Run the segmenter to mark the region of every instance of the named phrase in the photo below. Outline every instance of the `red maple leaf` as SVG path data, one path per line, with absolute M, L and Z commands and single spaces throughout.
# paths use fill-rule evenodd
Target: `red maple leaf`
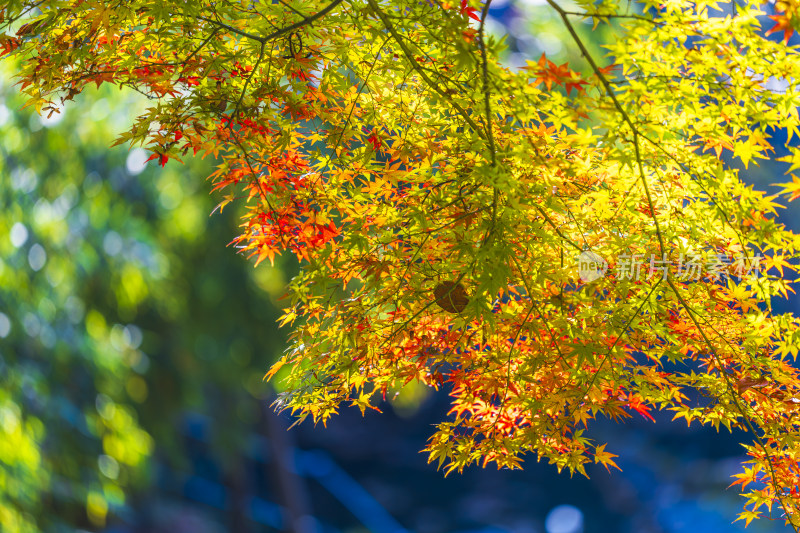
M 381 146 L 381 141 L 376 131 L 373 129 L 371 133 L 367 138 L 367 141 L 372 145 L 374 150 L 379 150 Z
M 787 14 L 782 14 L 780 15 L 771 15 L 767 17 L 777 22 L 776 24 L 766 32 L 766 36 L 779 31 L 783 31 L 784 35 L 784 42 L 788 43 L 789 40 L 794 33 L 794 29 L 791 24 L 792 22 L 791 17 Z
M 477 21 L 480 21 L 480 17 L 477 14 L 478 11 L 477 8 L 471 7 L 468 6 L 468 0 L 461 0 L 461 4 L 460 13 L 469 17 Z

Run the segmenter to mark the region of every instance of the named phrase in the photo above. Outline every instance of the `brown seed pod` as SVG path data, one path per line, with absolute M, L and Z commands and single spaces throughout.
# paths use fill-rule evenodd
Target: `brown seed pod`
M 435 303 L 444 310 L 451 313 L 460 313 L 465 309 L 469 301 L 469 297 L 463 285 L 450 281 L 446 281 L 441 283 L 434 288 Z

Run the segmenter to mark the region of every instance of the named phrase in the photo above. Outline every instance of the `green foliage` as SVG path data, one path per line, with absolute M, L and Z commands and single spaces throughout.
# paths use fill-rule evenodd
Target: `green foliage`
M 142 165 L 123 148 L 108 151 L 112 130 L 121 130 L 145 99 L 134 92 L 92 91 L 49 120 L 19 109 L 25 101 L 11 83 L 6 63 L 0 87 L 0 199 L 0 449 L 0 527 L 4 532 L 67 531 L 97 528 L 125 506 L 129 491 L 148 482 L 148 463 L 155 444 L 178 467 L 182 458 L 180 415 L 192 406 L 217 414 L 226 424 L 212 442 L 227 467 L 237 461 L 236 451 L 260 418 L 253 397 L 261 398 L 267 391 L 259 376 L 245 371 L 255 359 L 271 359 L 284 342 L 271 325 L 278 315 L 269 300 L 283 285 L 281 269 L 251 270 L 230 251 L 207 257 L 206 236 L 222 241 L 235 227 L 234 211 L 209 219 L 212 204 L 195 177 L 209 171 L 199 159 L 156 174 L 151 164 L 138 175 Z M 256 317 L 267 326 L 242 332 L 239 323 Z
M 142 430 L 132 405 L 146 397 L 146 385 L 141 375 L 146 357 L 135 342 L 141 331 L 136 326 L 109 323 L 105 301 L 90 298 L 91 290 L 105 290 L 117 293 L 120 313 L 130 319 L 147 295 L 147 286 L 163 278 L 164 264 L 147 271 L 133 255 L 110 256 L 102 252 L 104 235 L 122 236 L 101 231 L 109 225 L 119 227 L 130 218 L 135 204 L 114 200 L 115 192 L 98 174 L 104 164 L 125 164 L 123 152 L 91 162 L 89 155 L 97 146 L 98 132 L 104 129 L 103 121 L 67 119 L 60 127 L 31 115 L 12 112 L 22 101 L 7 84 L 3 88 L 3 112 L 0 184 L 2 194 L 0 278 L 3 326 L 2 357 L 2 411 L 0 467 L 0 513 L 4 531 L 35 531 L 88 523 L 103 524 L 108 511 L 125 503 L 124 489 L 140 475 L 142 463 L 152 449 L 152 438 Z M 150 238 L 143 227 L 131 226 L 125 239 Z M 112 280 L 102 273 L 114 271 Z

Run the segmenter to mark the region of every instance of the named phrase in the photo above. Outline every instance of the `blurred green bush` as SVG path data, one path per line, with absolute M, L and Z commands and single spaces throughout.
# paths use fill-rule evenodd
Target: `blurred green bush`
M 151 480 L 148 457 L 156 451 L 178 469 L 184 457 L 178 427 L 182 412 L 199 410 L 216 419 L 212 440 L 223 467 L 234 471 L 245 436 L 259 423 L 267 387 L 260 377 L 285 343 L 275 324 L 278 312 L 273 300 L 282 293 L 286 277 L 280 263 L 255 269 L 224 244 L 236 234 L 237 214 L 233 208 L 209 218 L 214 205 L 204 181 L 213 162 L 196 159 L 155 169 L 142 148 L 107 147 L 147 103 L 141 94 L 107 89 L 81 95 L 60 114 L 45 118 L 22 108 L 24 102 L 12 85 L 13 64 L 0 64 L 0 349 L 0 529 L 5 532 L 71 531 L 79 527 L 96 529 L 105 526 L 110 514 L 123 512 L 130 487 L 146 487 Z

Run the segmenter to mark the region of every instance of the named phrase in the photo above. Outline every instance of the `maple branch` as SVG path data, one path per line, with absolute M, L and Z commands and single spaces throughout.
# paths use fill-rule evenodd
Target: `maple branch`
M 219 29 L 223 29 L 227 31 L 241 36 L 261 43 L 266 42 L 264 38 L 254 34 L 241 30 L 217 20 L 207 18 L 201 15 L 199 15 L 194 18 L 215 25 Z
M 276 211 L 271 204 L 267 194 L 260 182 L 258 174 L 250 162 L 250 156 L 238 136 L 238 132 L 232 129 L 230 129 L 231 138 L 241 151 L 252 178 L 252 182 L 256 185 L 260 193 L 261 198 L 263 199 L 269 209 L 270 213 L 276 213 Z
M 381 350 L 389 342 L 399 333 L 405 329 L 409 324 L 429 308 L 438 302 L 440 300 L 434 296 L 434 297 L 420 309 L 414 313 L 396 329 L 389 332 L 389 334 L 377 348 L 377 350 Z M 452 292 L 466 275 L 467 269 L 461 272 L 455 280 L 452 280 L 452 285 L 450 288 L 444 295 L 449 297 Z
M 554 0 L 546 0 L 548 4 L 556 10 L 564 23 L 573 40 L 579 48 L 583 56 L 587 61 L 596 75 L 597 75 L 615 106 L 621 114 L 625 122 L 634 130 L 635 127 L 627 113 L 622 106 L 602 71 L 596 63 L 572 24 L 569 20 L 567 11 L 563 10 Z
M 378 61 L 379 57 L 390 37 L 388 35 L 376 53 L 370 68 L 360 86 L 353 102 L 351 106 L 344 124 L 336 142 L 331 151 L 331 155 L 337 155 L 338 158 L 337 150 L 340 144 L 344 134 L 349 125 L 359 99 L 365 88 L 369 80 Z M 327 161 L 330 161 L 330 155 Z
M 374 10 L 394 39 L 413 68 L 418 72 L 420 76 L 426 84 L 444 99 L 449 102 L 452 107 L 455 108 L 478 136 L 485 139 L 485 135 L 480 127 L 458 103 L 453 100 L 451 96 L 436 85 L 428 76 L 416 60 L 413 54 L 401 37 L 394 26 L 375 0 L 367 0 L 370 6 Z
M 232 129 L 233 122 L 236 117 L 244 97 L 250 84 L 258 69 L 263 59 L 265 48 L 265 42 L 261 42 L 259 54 L 252 71 L 249 74 L 246 80 L 238 99 L 232 112 L 227 126 Z
M 511 363 L 513 351 L 516 346 L 523 328 L 531 314 L 537 306 L 535 301 L 531 297 L 531 305 L 519 325 L 509 348 L 506 363 L 506 378 L 503 396 L 500 404 L 497 409 L 497 413 L 492 424 L 491 430 L 494 431 L 498 422 L 502 412 L 505 408 L 508 397 L 508 393 L 510 389 L 511 377 Z
M 563 240 L 571 245 L 579 251 L 582 252 L 583 248 L 562 233 L 559 228 L 555 223 L 540 206 L 536 205 L 535 209 L 540 212 L 545 219 L 551 224 L 556 232 Z
M 665 26 L 666 24 L 660 21 L 639 15 L 631 14 L 605 14 L 593 12 L 586 12 L 568 11 L 564 10 L 565 15 L 577 16 L 590 18 L 609 19 L 628 19 L 639 20 L 651 23 L 658 26 Z
M 216 26 L 209 35 L 190 55 L 183 59 L 182 63 L 184 64 L 184 72 L 188 67 L 188 62 L 196 55 L 209 43 L 211 39 L 215 37 L 220 30 L 220 28 Z
M 564 10 L 553 0 L 546 1 L 558 12 L 571 36 L 579 48 L 595 74 L 604 86 L 615 107 L 632 130 L 634 137 L 633 141 L 639 173 L 646 195 L 654 223 L 662 257 L 665 251 L 664 242 L 648 185 L 642 166 L 642 161 L 639 144 L 639 137 L 643 138 L 679 165 L 687 174 L 692 175 L 683 163 L 679 161 L 660 144 L 641 132 L 638 127 L 634 125 L 627 112 L 622 106 L 613 90 L 609 81 L 594 60 L 587 48 L 569 20 L 567 15 L 574 15 L 578 13 Z M 718 211 L 723 214 L 723 222 L 735 230 L 730 223 L 727 214 L 715 201 L 714 203 Z M 650 21 L 650 19 L 633 15 L 625 15 L 626 18 L 639 18 Z M 701 184 L 702 188 L 710 197 L 714 197 Z M 690 25 L 697 21 L 689 21 Z M 736 232 L 741 244 L 741 239 Z
M 481 54 L 484 98 L 486 118 L 486 129 L 489 146 L 491 153 L 491 164 L 493 168 L 496 163 L 496 152 L 493 131 L 493 124 L 491 104 L 491 94 L 489 84 L 487 50 L 485 40 L 485 23 L 491 4 L 492 0 L 486 0 L 482 13 L 481 18 L 478 37 L 481 47 Z M 496 194 L 494 200 L 496 203 Z
M 645 174 L 643 169 L 642 160 L 639 143 L 639 134 L 638 130 L 634 129 L 634 146 L 637 165 L 650 210 L 655 227 L 662 257 L 665 252 L 665 247 L 659 223 L 658 218 L 650 192 L 647 180 L 645 178 Z
M 287 27 L 277 30 L 263 38 L 265 41 L 269 41 L 287 33 L 289 33 L 313 22 L 329 13 L 343 1 L 341 0 L 334 0 L 320 11 L 312 15 L 304 17 L 303 19 Z
M 642 163 L 638 138 L 641 134 L 617 98 L 608 80 L 593 58 L 569 19 L 568 13 L 553 0 L 546 0 L 559 14 L 571 36 L 596 75 L 601 82 L 616 108 L 630 128 L 634 136 L 633 142 L 639 174 L 644 188 L 654 223 L 662 257 L 665 251 L 665 246 L 655 210 L 649 190 Z
M 41 0 L 37 2 L 22 10 L 20 12 L 17 16 L 7 18 L 0 26 L 1 27 L 9 27 L 15 23 L 19 20 L 25 17 L 32 11 L 33 11 L 46 2 L 46 0 Z
M 454 225 L 479 213 L 485 210 L 489 206 L 482 206 L 484 207 L 479 207 L 472 211 L 468 211 L 458 216 L 443 224 L 430 229 L 423 229 L 416 232 L 410 232 L 405 235 L 412 236 L 416 236 L 436 233 L 444 229 Z
M 290 25 L 279 29 L 265 36 L 261 36 L 242 30 L 236 28 L 220 21 L 201 16 L 194 16 L 199 20 L 213 24 L 230 32 L 257 41 L 263 45 L 271 40 L 275 39 L 285 34 L 290 33 L 304 26 L 312 23 L 318 19 L 326 15 L 342 2 L 342 0 L 334 0 L 320 11 L 312 15 L 303 17 L 301 20 Z
M 534 292 L 529 284 L 529 279 L 524 273 L 525 271 L 519 261 L 519 257 L 513 253 L 510 256 L 519 273 L 524 287 L 532 301 Z M 566 364 L 567 362 L 557 342 L 555 342 L 556 336 L 547 320 L 543 317 L 541 311 L 538 314 L 547 330 L 550 335 L 551 345 L 556 351 L 560 359 Z M 544 345 L 544 342 L 536 331 L 533 328 L 532 331 L 542 346 Z
M 496 167 L 496 150 L 493 129 L 493 116 L 491 106 L 491 93 L 489 85 L 487 50 L 485 40 L 485 23 L 491 4 L 491 0 L 486 0 L 482 12 L 478 36 L 480 47 L 482 70 L 486 128 L 487 137 L 490 151 L 492 168 Z M 495 232 L 497 213 L 497 209 L 499 201 L 499 190 L 495 184 L 493 190 L 492 204 L 491 223 L 483 242 L 485 246 L 493 236 Z
M 771 459 L 772 455 L 768 451 L 761 437 L 756 431 L 750 418 L 746 413 L 740 401 L 740 397 L 728 374 L 725 370 L 712 344 L 697 320 L 695 314 L 671 279 L 667 279 L 668 284 L 691 319 L 709 350 L 709 355 L 713 358 L 725 381 L 735 406 L 741 415 L 748 429 L 767 458 L 773 490 L 790 524 L 795 532 L 800 532 L 800 527 L 796 524 L 792 514 L 784 500 L 782 491 L 777 483 L 775 470 Z M 724 337 L 717 333 L 723 341 L 728 342 Z
M 657 280 L 634 313 L 630 316 L 628 320 L 624 325 L 611 347 L 606 352 L 596 370 L 593 374 L 588 384 L 584 389 L 579 398 L 581 401 L 592 388 L 598 377 L 601 369 L 609 358 L 622 337 L 628 333 L 628 330 L 633 322 L 640 314 L 643 308 L 658 287 L 664 279 L 663 277 Z M 577 409 L 577 405 L 570 410 L 559 428 L 559 433 L 565 428 Z

